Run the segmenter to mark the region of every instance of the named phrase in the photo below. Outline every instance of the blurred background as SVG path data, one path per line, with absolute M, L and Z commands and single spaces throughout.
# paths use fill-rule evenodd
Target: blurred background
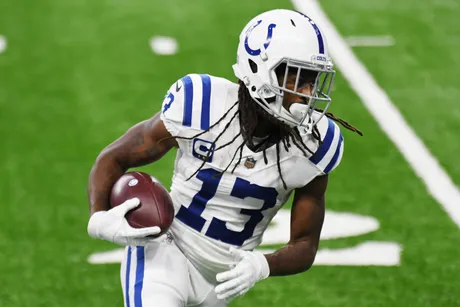
M 90 169 L 100 150 L 136 123 L 157 113 L 170 84 L 188 73 L 205 73 L 235 80 L 231 67 L 235 60 L 239 32 L 250 19 L 263 11 L 276 8 L 296 8 L 289 0 L 147 0 L 74 0 L 0 1 L 0 197 L 0 306 L 123 306 L 117 255 L 96 264 L 88 260 L 93 253 L 115 250 L 117 245 L 89 238 L 86 231 L 88 216 L 86 185 Z M 375 225 L 357 235 L 330 236 L 322 241 L 318 263 L 307 273 L 290 277 L 272 278 L 259 284 L 245 296 L 234 301 L 232 306 L 460 306 L 460 229 L 431 195 L 406 160 L 365 107 L 339 70 L 334 89 L 331 111 L 364 131 L 364 138 L 343 129 L 346 147 L 341 166 L 331 175 L 327 198 L 328 214 L 339 213 L 339 222 L 329 222 L 326 229 L 340 231 L 340 224 L 352 224 L 349 215 L 371 219 Z M 460 2 L 456 0 L 321 0 L 320 5 L 347 43 L 455 183 L 460 184 L 459 142 L 460 120 L 460 18 Z M 174 152 L 155 164 L 142 168 L 170 186 Z M 377 251 L 386 243 L 392 243 L 390 262 Z M 357 248 L 373 242 L 380 246 L 365 252 Z M 277 232 L 266 240 L 272 248 L 283 242 L 271 239 Z M 368 258 L 345 262 L 364 254 Z

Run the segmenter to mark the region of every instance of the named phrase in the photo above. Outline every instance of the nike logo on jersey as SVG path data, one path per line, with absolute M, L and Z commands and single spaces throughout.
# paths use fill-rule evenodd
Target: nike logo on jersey
M 179 80 L 176 84 L 176 92 L 179 92 L 182 87 L 182 84 L 180 84 Z

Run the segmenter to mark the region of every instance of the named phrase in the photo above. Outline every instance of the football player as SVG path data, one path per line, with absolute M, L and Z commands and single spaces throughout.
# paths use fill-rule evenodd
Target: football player
M 87 230 L 91 237 L 107 240 L 126 246 L 126 254 L 120 271 L 125 306 L 158 306 L 167 307 L 190 306 L 226 306 L 230 300 L 247 292 L 255 283 L 268 277 L 296 274 L 308 270 L 314 262 L 325 212 L 325 195 L 329 173 L 340 164 L 344 146 L 343 137 L 336 121 L 352 131 L 362 134 L 357 129 L 326 111 L 331 103 L 330 93 L 334 72 L 324 34 L 313 20 L 301 13 L 288 10 L 273 10 L 261 14 L 249 22 L 240 35 L 236 63 L 233 67 L 238 83 L 209 75 L 189 74 L 175 82 L 166 94 L 161 110 L 151 118 L 137 124 L 100 153 L 91 171 L 89 182 L 89 198 L 91 215 Z M 130 199 L 120 206 L 110 210 L 109 199 L 111 188 L 115 181 L 129 169 L 157 161 L 172 148 L 177 148 L 171 192 L 175 208 L 175 218 L 167 234 L 158 238 L 150 237 L 161 232 L 158 227 L 132 229 L 123 215 L 140 204 L 138 199 Z M 255 250 L 271 220 L 288 199 L 294 191 L 290 240 L 286 246 L 271 254 L 263 254 Z

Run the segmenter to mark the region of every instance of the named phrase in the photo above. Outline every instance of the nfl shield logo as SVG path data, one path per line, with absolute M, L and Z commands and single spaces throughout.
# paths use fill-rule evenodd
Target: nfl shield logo
M 245 160 L 244 164 L 246 168 L 251 169 L 255 167 L 256 161 L 254 158 L 250 157 L 249 157 Z

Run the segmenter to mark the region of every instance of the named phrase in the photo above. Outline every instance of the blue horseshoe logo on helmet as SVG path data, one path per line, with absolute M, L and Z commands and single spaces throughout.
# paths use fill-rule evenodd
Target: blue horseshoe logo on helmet
M 259 20 L 259 21 L 247 30 L 245 41 L 245 48 L 247 52 L 251 55 L 255 56 L 260 55 L 261 51 L 261 49 L 260 48 L 255 50 L 251 49 L 248 42 L 249 36 L 254 29 L 255 28 L 261 23 L 262 23 L 262 20 Z M 270 24 L 268 27 L 268 31 L 266 40 L 264 44 L 264 48 L 267 49 L 270 44 L 272 38 L 273 32 L 273 30 L 276 26 L 276 24 Z

